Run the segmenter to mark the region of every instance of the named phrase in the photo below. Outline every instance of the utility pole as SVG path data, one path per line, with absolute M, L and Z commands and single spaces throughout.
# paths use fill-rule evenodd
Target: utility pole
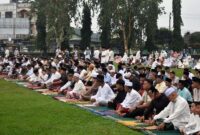
M 172 13 L 170 11 L 169 18 L 169 29 L 171 32 L 171 25 Z

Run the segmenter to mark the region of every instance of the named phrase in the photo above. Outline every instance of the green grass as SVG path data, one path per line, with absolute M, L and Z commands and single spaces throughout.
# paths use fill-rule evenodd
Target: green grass
M 15 84 L 0 80 L 0 135 L 137 135 L 141 134 L 118 124 L 110 120 L 105 119 L 88 112 L 77 107 L 53 100 L 51 97 L 41 95 L 41 94 L 31 91 L 25 88 L 20 87 Z

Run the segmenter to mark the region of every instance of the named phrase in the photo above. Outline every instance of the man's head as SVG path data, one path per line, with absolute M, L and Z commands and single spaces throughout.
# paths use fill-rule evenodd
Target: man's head
M 193 77 L 192 82 L 192 88 L 195 88 L 200 89 L 200 79 L 196 77 Z
M 195 105 L 195 113 L 200 116 L 200 102 L 196 102 Z
M 186 82 L 183 80 L 179 80 L 178 86 L 179 87 L 177 88 L 182 90 L 185 86 Z
M 55 73 L 57 70 L 57 68 L 55 67 L 51 67 L 51 73 Z
M 125 90 L 126 92 L 130 92 L 131 91 L 133 87 L 133 83 L 129 81 L 126 81 L 125 84 Z
M 99 84 L 99 86 L 103 84 L 104 84 L 104 76 L 102 75 L 97 75 L 96 82 L 98 86 Z
M 73 78 L 74 82 L 78 82 L 80 77 L 81 76 L 77 73 L 74 73 Z
M 183 74 L 184 79 L 188 79 L 189 77 L 189 72 L 185 71 Z
M 176 88 L 171 87 L 169 88 L 165 91 L 165 94 L 171 102 L 175 102 L 178 95 L 175 89 Z
M 171 87 L 172 83 L 172 80 L 170 78 L 166 78 L 165 81 L 165 83 L 167 87 Z
M 72 81 L 73 79 L 73 74 L 68 74 L 67 77 L 68 81 Z
M 163 82 L 163 77 L 160 75 L 158 75 L 156 79 L 156 83 L 159 84 L 162 82 Z
M 140 85 L 144 85 L 143 84 L 146 78 L 146 75 L 144 74 L 140 74 L 139 79 L 140 77 Z
M 116 82 L 116 86 L 117 90 L 121 91 L 124 90 L 124 86 L 125 84 L 124 80 L 120 79 Z
M 171 79 L 175 78 L 176 75 L 174 71 L 171 71 L 170 74 L 170 79 Z
M 153 85 L 153 81 L 148 79 L 146 79 L 143 84 L 143 89 L 147 91 L 150 90 Z

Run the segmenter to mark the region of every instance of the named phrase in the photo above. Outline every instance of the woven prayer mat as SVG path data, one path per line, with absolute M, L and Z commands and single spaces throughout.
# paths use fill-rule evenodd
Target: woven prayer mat
M 34 91 L 41 93 L 42 93 L 48 90 L 49 89 L 35 89 Z
M 54 97 L 53 98 L 59 101 L 71 104 L 88 104 L 91 102 L 87 101 L 82 101 L 75 99 L 68 99 L 63 95 L 59 95 Z
M 45 91 L 40 94 L 51 96 L 55 96 L 58 95 L 58 92 L 55 92 L 48 90 Z

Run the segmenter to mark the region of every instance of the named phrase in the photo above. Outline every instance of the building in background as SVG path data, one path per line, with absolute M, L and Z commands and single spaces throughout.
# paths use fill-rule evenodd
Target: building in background
M 36 36 L 37 32 L 36 31 L 36 17 L 31 17 L 34 15 L 31 15 L 31 5 L 28 3 L 22 3 L 17 0 L 11 0 L 10 3 L 6 4 L 0 4 L 0 40 L 3 41 L 9 41 L 22 40 L 27 38 L 28 37 L 32 36 Z

